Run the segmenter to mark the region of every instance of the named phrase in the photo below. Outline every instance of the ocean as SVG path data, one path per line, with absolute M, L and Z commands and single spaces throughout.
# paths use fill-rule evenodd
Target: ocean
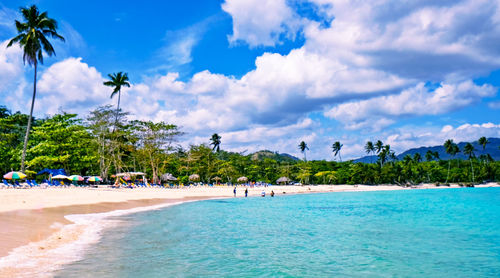
M 455 277 L 500 277 L 500 188 L 462 188 L 453 189 L 404 190 L 371 192 L 346 192 L 294 195 L 285 195 L 245 198 L 219 199 L 185 203 L 165 208 L 110 217 L 115 225 L 102 231 L 98 242 L 87 247 L 80 259 L 55 272 L 55 277 Z

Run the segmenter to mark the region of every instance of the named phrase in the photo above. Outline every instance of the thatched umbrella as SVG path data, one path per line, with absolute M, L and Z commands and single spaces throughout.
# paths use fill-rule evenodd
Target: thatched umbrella
M 193 174 L 189 176 L 189 180 L 192 181 L 198 181 L 200 180 L 200 176 L 197 174 Z
M 248 178 L 244 176 L 240 177 L 236 180 L 238 181 L 236 182 L 243 183 L 248 181 Z
M 278 184 L 282 183 L 286 184 L 290 182 L 291 180 L 289 178 L 285 177 L 281 177 L 276 181 Z
M 169 173 L 165 173 L 167 174 L 163 174 L 161 177 L 162 180 L 167 181 L 177 181 L 178 179 L 171 174 Z

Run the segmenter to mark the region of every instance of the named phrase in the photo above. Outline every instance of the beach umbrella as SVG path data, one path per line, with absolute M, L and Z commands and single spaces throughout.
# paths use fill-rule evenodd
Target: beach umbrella
M 216 176 L 211 179 L 217 181 L 219 181 L 223 179 L 217 176 Z
M 130 179 L 131 181 L 131 177 L 129 176 L 123 176 L 123 180 L 129 181 Z
M 22 179 L 26 178 L 26 175 L 24 173 L 15 171 L 13 171 L 8 173 L 3 176 L 6 179 Z
M 243 183 L 248 181 L 248 178 L 244 176 L 240 177 L 237 179 L 237 182 Z
M 53 175 L 52 179 L 68 179 L 69 177 L 65 175 L 60 175 L 62 174 L 54 176 Z
M 85 179 L 81 176 L 77 175 L 72 175 L 68 177 L 69 180 L 74 181 L 82 181 Z
M 189 180 L 192 181 L 198 181 L 200 180 L 200 176 L 197 174 L 193 174 L 189 176 Z
M 88 178 L 88 181 L 93 182 L 101 181 L 102 179 L 98 176 L 92 176 Z

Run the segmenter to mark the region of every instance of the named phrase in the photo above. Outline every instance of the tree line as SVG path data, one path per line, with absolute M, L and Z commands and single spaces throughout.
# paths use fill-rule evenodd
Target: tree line
M 235 183 L 239 177 L 244 176 L 254 182 L 276 183 L 277 179 L 284 176 L 294 181 L 304 184 L 369 184 L 474 183 L 486 181 L 497 181 L 500 173 L 500 161 L 495 161 L 488 155 L 476 156 L 474 147 L 469 143 L 461 151 L 451 138 L 444 143 L 445 151 L 454 156 L 460 151 L 468 155 L 468 160 L 453 159 L 441 160 L 438 153 L 429 151 L 423 157 L 418 153 L 398 160 L 393 149 L 381 141 L 365 143 L 366 154 L 376 154 L 377 159 L 370 163 L 341 161 L 340 154 L 343 145 L 339 142 L 332 143 L 332 157 L 340 156 L 338 161 L 315 160 L 307 161 L 305 153 L 309 148 L 305 142 L 300 142 L 298 149 L 304 153 L 304 159 L 298 160 L 269 151 L 262 151 L 252 154 L 238 153 L 226 151 L 221 148 L 223 138 L 215 132 L 205 143 L 183 148 L 180 143 L 184 134 L 178 126 L 164 122 L 129 120 L 129 113 L 118 110 L 109 105 L 99 107 L 90 112 L 86 118 L 82 119 L 75 114 L 61 113 L 41 119 L 34 119 L 31 137 L 27 144 L 26 159 L 26 173 L 31 176 L 44 168 L 63 168 L 70 174 L 91 175 L 99 175 L 107 180 L 116 172 L 145 172 L 153 182 L 160 182 L 160 177 L 168 172 L 178 178 L 180 183 L 188 183 L 190 175 L 197 174 L 203 183 Z M 24 142 L 23 137 L 30 116 L 19 112 L 12 113 L 7 107 L 0 107 L 0 168 L 3 173 L 18 169 L 21 162 Z M 478 140 L 483 148 L 489 143 L 484 137 Z

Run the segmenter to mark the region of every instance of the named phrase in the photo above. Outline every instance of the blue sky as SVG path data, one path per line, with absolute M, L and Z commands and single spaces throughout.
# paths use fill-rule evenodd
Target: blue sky
M 17 33 L 12 22 L 19 18 L 18 7 L 35 4 L 59 22 L 59 31 L 66 39 L 66 43 L 54 42 L 57 57 L 46 57 L 44 66 L 40 68 L 35 115 L 41 117 L 62 111 L 77 112 L 82 116 L 99 105 L 116 104 L 116 99 L 109 99 L 110 89 L 101 85 L 107 74 L 120 71 L 128 72 L 133 86 L 122 93 L 122 108 L 132 113 L 133 118 L 179 124 L 187 134 L 181 141 L 182 146 L 207 142 L 211 134 L 217 132 L 222 136 L 222 148 L 235 151 L 267 149 L 301 156 L 297 146 L 303 139 L 310 147 L 308 158 L 333 160 L 331 148 L 333 142 L 342 141 L 342 158 L 353 158 L 364 155 L 363 146 L 367 140 L 382 140 L 398 152 L 423 145 L 438 145 L 451 138 L 457 141 L 476 140 L 481 136 L 500 137 L 500 98 L 497 90 L 500 84 L 500 3 L 496 1 L 393 1 L 281 0 L 242 0 L 202 1 L 188 0 L 150 2 L 123 1 L 3 1 L 0 6 L 0 104 L 28 114 L 32 87 L 32 69 L 22 64 L 22 54 L 18 47 L 6 48 L 6 42 Z

